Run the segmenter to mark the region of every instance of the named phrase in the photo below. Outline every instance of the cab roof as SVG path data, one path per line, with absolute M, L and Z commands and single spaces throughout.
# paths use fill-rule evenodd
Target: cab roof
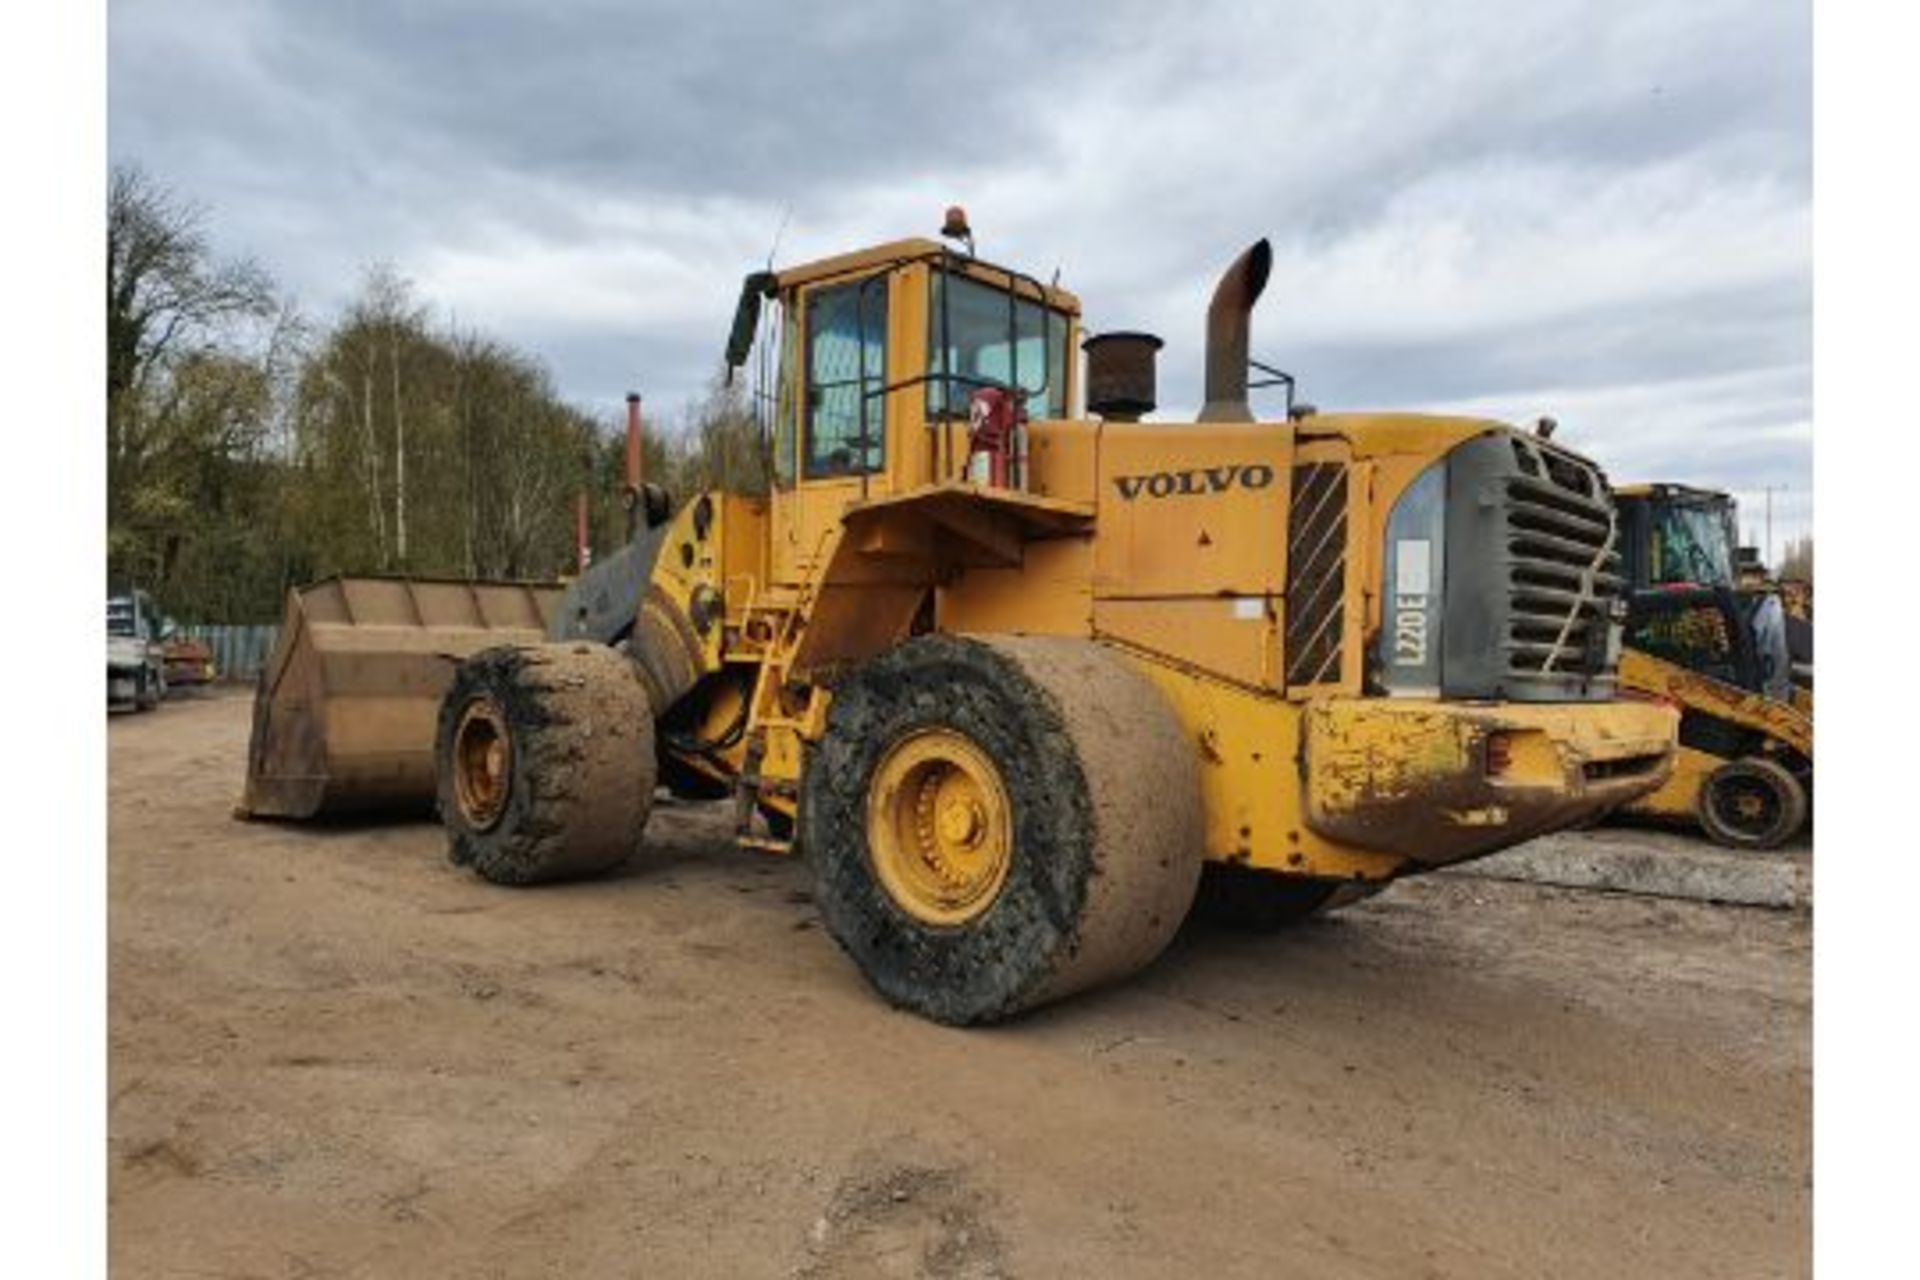
M 917 237 L 888 242 L 851 252 L 783 268 L 774 274 L 779 288 L 800 286 L 841 276 L 863 274 L 882 266 L 950 258 L 984 280 L 1004 286 L 1015 270 L 967 256 L 931 239 Z M 1080 313 L 1080 302 L 1074 293 L 1052 286 L 1021 281 L 1020 291 L 1031 295 L 1036 284 L 1046 304 L 1076 317 Z
M 1702 502 L 1721 502 L 1730 501 L 1730 495 L 1723 491 L 1701 488 L 1677 482 L 1642 482 L 1614 486 L 1616 496 L 1633 498 L 1673 499 Z

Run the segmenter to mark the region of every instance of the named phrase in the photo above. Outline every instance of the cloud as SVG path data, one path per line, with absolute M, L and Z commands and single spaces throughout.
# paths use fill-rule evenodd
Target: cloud
M 1486 406 L 1507 414 L 1555 412 L 1623 478 L 1670 477 L 1735 487 L 1793 485 L 1774 513 L 1804 529 L 1810 508 L 1810 11 L 1804 2 L 1484 0 L 1454 4 L 972 4 L 960 10 L 849 0 L 827 7 L 721 0 L 699 7 L 590 0 L 536 6 L 483 0 L 333 3 L 111 0 L 109 33 L 110 149 L 211 206 L 221 244 L 254 253 L 322 314 L 350 296 L 367 261 L 391 260 L 443 311 L 541 354 L 568 395 L 609 408 L 635 382 L 656 406 L 691 397 L 711 371 L 742 272 L 761 261 L 782 222 L 785 262 L 931 230 L 947 202 L 967 204 L 986 254 L 1075 287 L 1096 327 L 1146 327 L 1167 337 L 1161 389 L 1170 412 L 1198 403 L 1200 314 L 1217 270 L 1257 235 L 1275 241 L 1274 281 L 1255 321 L 1255 349 L 1301 376 L 1306 395 L 1327 408 Z

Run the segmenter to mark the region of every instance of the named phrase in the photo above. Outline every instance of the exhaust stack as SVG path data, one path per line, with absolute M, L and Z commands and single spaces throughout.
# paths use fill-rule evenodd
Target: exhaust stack
M 641 397 L 637 392 L 628 392 L 626 398 L 627 413 L 625 445 L 625 465 L 623 499 L 626 512 L 626 536 L 630 543 L 639 531 L 642 514 L 643 483 Z
M 1216 287 L 1207 315 L 1205 403 L 1199 414 L 1198 421 L 1252 421 L 1253 416 L 1248 394 L 1250 341 L 1250 312 L 1267 284 L 1272 262 L 1270 242 L 1262 237 L 1227 268 Z
M 589 500 L 586 492 L 582 490 L 576 494 L 575 514 L 576 518 L 576 573 L 584 575 L 592 564 L 592 553 L 589 528 Z

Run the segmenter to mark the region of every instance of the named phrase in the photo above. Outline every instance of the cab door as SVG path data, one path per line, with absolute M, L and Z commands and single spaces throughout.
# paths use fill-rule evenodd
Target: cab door
M 798 337 L 794 347 L 796 396 L 792 483 L 775 491 L 774 577 L 788 583 L 803 581 L 818 571 L 830 537 L 848 504 L 891 490 L 887 469 L 890 420 L 888 394 L 891 341 L 891 273 L 881 273 L 857 279 L 813 285 L 800 290 L 788 325 L 798 318 Z

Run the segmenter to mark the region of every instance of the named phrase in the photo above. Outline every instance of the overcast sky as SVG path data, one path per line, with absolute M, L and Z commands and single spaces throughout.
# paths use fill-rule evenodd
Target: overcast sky
M 1735 489 L 1757 537 L 1765 487 L 1773 484 L 1775 548 L 1811 521 L 1811 15 L 1793 0 L 1490 0 L 1261 4 L 742 2 L 407 0 L 110 0 L 110 151 L 206 206 L 220 248 L 255 255 L 310 312 L 328 317 L 374 259 L 394 262 L 436 309 L 540 355 L 569 399 L 611 417 L 629 385 L 671 412 L 713 371 L 742 273 L 763 261 L 783 217 L 782 263 L 936 229 L 947 203 L 967 206 L 984 256 L 1060 279 L 1082 297 L 1090 329 L 1149 328 L 1169 340 L 1161 371 L 1163 409 L 1188 414 L 1198 404 L 1202 309 L 1218 269 L 1259 235 L 1273 239 L 1276 268 L 1254 324 L 1254 353 L 1292 371 L 1320 407 L 1473 410 L 1519 422 L 1555 414 L 1564 440 L 1600 458 L 1616 480 L 1677 479 Z

